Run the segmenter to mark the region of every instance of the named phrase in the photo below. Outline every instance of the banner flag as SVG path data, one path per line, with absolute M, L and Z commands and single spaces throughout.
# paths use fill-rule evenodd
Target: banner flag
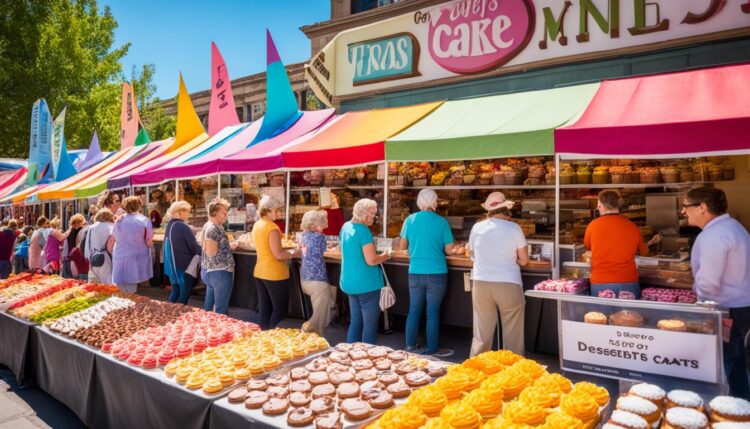
M 177 114 L 175 138 L 174 142 L 168 152 L 176 149 L 205 132 L 205 131 L 197 114 L 184 83 L 181 72 L 180 74 L 179 81 L 179 90 L 177 104 Z
M 61 161 L 62 149 L 64 142 L 64 126 L 67 106 L 65 106 L 55 119 L 54 118 L 50 155 L 51 153 L 52 177 L 57 179 L 57 173 L 60 162 Z
M 216 44 L 212 41 L 211 46 L 211 95 L 208 119 L 208 132 L 209 136 L 213 136 L 225 127 L 239 124 L 240 120 L 238 116 L 232 92 L 231 83 L 225 62 Z
M 132 147 L 138 133 L 138 127 L 140 122 L 140 118 L 137 105 L 131 85 L 127 82 L 123 82 L 122 89 L 121 112 L 121 131 L 120 135 L 121 143 L 121 149 Z

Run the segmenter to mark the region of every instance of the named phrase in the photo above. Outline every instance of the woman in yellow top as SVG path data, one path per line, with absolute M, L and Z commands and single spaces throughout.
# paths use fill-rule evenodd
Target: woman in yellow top
M 255 223 L 252 230 L 252 237 L 257 253 L 257 259 L 254 272 L 258 302 L 259 319 L 258 323 L 261 329 L 272 329 L 285 317 L 289 302 L 289 269 L 286 261 L 290 260 L 293 254 L 282 249 L 281 238 L 281 231 L 274 221 L 283 216 L 282 203 L 274 197 L 264 196 L 259 203 L 260 220 Z

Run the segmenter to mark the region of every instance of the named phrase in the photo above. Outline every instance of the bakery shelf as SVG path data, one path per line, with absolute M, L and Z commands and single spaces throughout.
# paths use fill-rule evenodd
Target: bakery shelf
M 555 190 L 555 185 L 467 185 L 445 186 L 410 186 L 392 185 L 388 188 L 392 190 L 405 189 L 423 189 L 446 190 L 471 190 L 494 189 L 534 189 Z
M 678 182 L 674 183 L 649 183 L 627 184 L 570 184 L 560 185 L 560 189 L 599 189 L 622 188 L 645 188 L 684 187 L 702 184 L 707 182 Z

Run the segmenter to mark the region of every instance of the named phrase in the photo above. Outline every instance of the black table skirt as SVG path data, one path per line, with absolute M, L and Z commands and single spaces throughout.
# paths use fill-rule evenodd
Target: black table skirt
M 95 392 L 95 381 L 96 375 L 94 350 L 87 346 L 74 340 L 55 334 L 44 328 L 36 327 L 37 343 L 31 354 L 34 364 L 36 381 L 41 388 L 67 406 L 87 425 L 91 425 L 92 415 L 96 409 L 97 396 Z
M 225 401 L 216 401 L 211 406 L 211 410 L 209 422 L 209 428 L 212 429 L 239 428 L 249 428 L 270 429 L 275 427 L 259 421 L 254 420 L 248 416 L 234 411 L 231 408 L 218 404 Z M 233 405 L 230 407 L 238 407 L 237 405 Z
M 95 356 L 97 373 L 95 393 L 96 401 L 96 412 L 92 414 L 89 426 L 97 428 L 162 428 L 201 429 L 208 427 L 208 419 L 212 400 L 195 395 L 186 390 L 167 384 L 158 378 L 149 375 L 127 364 L 97 353 Z
M 29 350 L 33 348 L 36 341 L 36 334 L 33 323 L 15 317 L 6 313 L 0 313 L 0 364 L 7 366 L 15 376 L 19 385 L 23 386 L 28 385 L 33 383 L 33 363 L 29 357 Z

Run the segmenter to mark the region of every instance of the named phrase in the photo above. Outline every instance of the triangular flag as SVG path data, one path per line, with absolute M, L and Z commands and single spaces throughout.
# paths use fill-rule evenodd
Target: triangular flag
M 50 163 L 50 156 L 52 129 L 52 118 L 45 100 L 40 98 L 34 104 L 32 110 L 30 137 L 30 146 L 28 167 L 27 180 L 26 184 L 33 187 L 43 175 L 41 169 Z
M 51 161 L 50 163 L 48 163 L 43 167 L 39 173 L 40 173 L 40 177 L 37 183 L 40 184 L 47 184 L 52 182 L 53 181 L 53 177 L 51 165 Z
M 67 145 L 64 136 L 61 147 L 61 155 L 55 174 L 55 181 L 59 182 L 75 175 L 77 172 L 71 161 L 67 151 Z
M 208 132 L 209 136 L 213 136 L 225 127 L 239 124 L 240 122 L 235 106 L 232 92 L 231 83 L 225 62 L 215 43 L 211 42 L 211 95 L 208 119 Z
M 135 140 L 134 146 L 139 146 L 147 144 L 151 142 L 151 140 L 145 128 L 141 128 Z
M 59 166 L 62 159 L 62 150 L 64 143 L 64 127 L 67 107 L 66 105 L 53 121 L 53 128 L 50 153 L 51 155 L 52 177 L 56 179 Z
M 177 107 L 177 114 L 175 140 L 168 152 L 173 151 L 201 134 L 205 132 L 200 120 L 196 112 L 184 83 L 181 73 L 180 72 L 179 83 L 179 89 Z
M 96 131 L 94 131 L 94 134 L 88 150 L 84 159 L 77 167 L 78 171 L 84 170 L 92 166 L 100 161 L 104 158 L 103 154 L 101 151 L 98 136 Z
M 273 136 L 293 125 L 302 114 L 298 108 L 297 100 L 292 89 L 288 76 L 269 31 L 267 29 L 267 57 L 266 90 L 267 107 L 260 130 L 250 145 Z
M 122 87 L 121 112 L 121 131 L 120 135 L 121 143 L 121 149 L 124 149 L 133 146 L 138 130 L 138 124 L 140 123 L 140 119 L 137 105 L 131 85 L 127 82 L 123 82 Z

